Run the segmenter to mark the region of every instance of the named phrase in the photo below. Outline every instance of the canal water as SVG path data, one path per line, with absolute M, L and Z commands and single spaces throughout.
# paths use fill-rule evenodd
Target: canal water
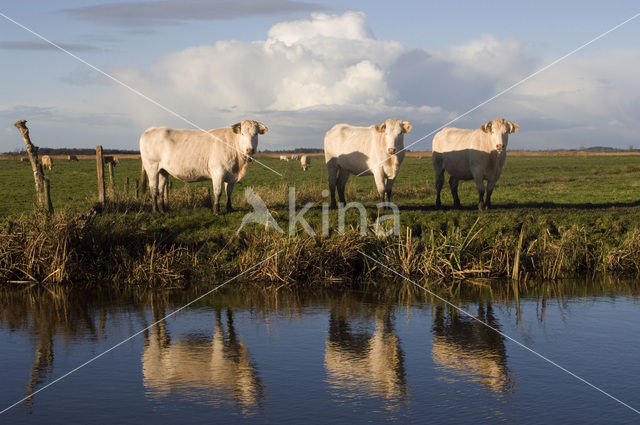
M 380 282 L 358 290 L 264 290 L 257 286 L 230 284 L 156 325 L 150 325 L 208 290 L 112 290 L 84 288 L 0 288 L 0 411 L 0 422 L 9 424 L 200 423 L 429 423 L 631 423 L 640 420 L 634 409 L 640 409 L 640 281 L 605 281 L 522 284 L 479 282 L 459 284 L 438 293 L 474 316 L 478 321 L 410 285 Z M 146 328 L 149 328 L 84 366 L 78 367 Z M 577 376 L 558 368 L 534 353 L 544 356 Z

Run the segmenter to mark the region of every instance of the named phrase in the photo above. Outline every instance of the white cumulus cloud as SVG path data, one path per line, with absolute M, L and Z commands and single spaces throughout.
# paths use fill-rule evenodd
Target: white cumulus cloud
M 271 130 L 260 146 L 270 148 L 306 146 L 321 147 L 323 132 L 339 121 L 368 126 L 392 116 L 412 121 L 414 129 L 406 141 L 416 140 L 537 70 L 550 60 L 530 53 L 515 38 L 499 39 L 491 35 L 482 35 L 461 45 L 447 46 L 438 45 L 416 48 L 394 41 L 376 39 L 363 12 L 346 12 L 340 15 L 315 13 L 306 19 L 278 23 L 269 30 L 265 39 L 249 42 L 226 40 L 170 53 L 161 58 L 147 70 L 130 68 L 117 70 L 117 75 L 134 87 L 204 127 L 223 126 L 244 118 L 262 119 Z M 454 124 L 474 128 L 498 115 L 519 123 L 521 128 L 512 146 L 521 148 L 570 147 L 597 144 L 627 146 L 638 126 L 634 118 L 639 104 L 637 70 L 640 63 L 638 52 L 604 51 L 599 55 L 572 58 L 539 75 Z M 129 113 L 141 126 L 162 125 L 186 126 L 140 98 L 128 97 Z M 619 125 L 617 140 L 596 142 L 599 132 L 605 137 L 607 125 Z M 431 138 L 427 138 L 414 149 L 429 149 Z M 566 137 L 569 131 L 580 128 L 588 130 L 574 132 L 574 137 Z M 598 131 L 590 124 L 599 122 Z

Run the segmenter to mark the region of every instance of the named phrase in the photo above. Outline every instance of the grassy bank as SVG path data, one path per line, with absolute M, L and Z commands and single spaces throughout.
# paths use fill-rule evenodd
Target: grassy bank
M 362 256 L 361 251 L 403 274 L 419 280 L 448 282 L 465 279 L 481 282 L 483 278 L 554 279 L 596 274 L 638 275 L 640 271 L 640 156 L 538 157 L 510 157 L 494 195 L 495 210 L 481 214 L 474 210 L 476 197 L 472 183 L 461 186 L 460 195 L 466 210 L 433 211 L 433 176 L 429 159 L 408 158 L 394 187 L 395 201 L 401 207 L 399 236 L 379 237 L 374 232 L 376 194 L 371 178 L 352 179 L 346 192 L 350 200 L 361 200 L 367 207 L 367 231 L 363 236 L 358 230 L 358 217 L 354 209 L 347 214 L 345 234 L 337 232 L 338 214 L 331 211 L 328 236 L 322 236 L 322 191 L 326 186 L 326 172 L 322 159 L 314 158 L 310 171 L 304 174 L 296 163 L 264 158 L 265 162 L 285 175 L 281 178 L 254 163 L 234 192 L 234 200 L 238 212 L 214 217 L 208 208 L 207 183 L 185 186 L 176 180 L 171 193 L 171 211 L 165 215 L 150 215 L 148 201 L 135 199 L 132 184 L 139 175 L 139 161 L 124 158 L 116 169 L 115 191 L 107 208 L 99 214 L 89 209 L 94 197 L 93 161 L 55 164 L 49 175 L 56 214 L 50 216 L 28 212 L 32 200 L 24 184 L 2 185 L 2 218 L 0 222 L 0 281 L 74 282 L 109 281 L 121 284 L 176 286 L 234 276 L 273 254 L 277 255 L 241 277 L 245 280 L 283 285 L 301 282 L 333 286 L 358 281 L 393 277 L 393 273 Z M 294 237 L 252 223 L 236 234 L 244 215 L 252 210 L 243 198 L 245 187 L 252 187 L 264 200 L 281 227 L 288 232 L 288 187 L 296 187 L 296 212 L 307 202 L 315 203 L 305 217 L 317 235 L 311 237 L 298 226 Z M 0 173 L 25 182 L 23 164 L 3 162 Z M 444 194 L 443 203 L 450 203 L 450 194 Z M 125 185 L 126 176 L 130 183 L 127 191 Z

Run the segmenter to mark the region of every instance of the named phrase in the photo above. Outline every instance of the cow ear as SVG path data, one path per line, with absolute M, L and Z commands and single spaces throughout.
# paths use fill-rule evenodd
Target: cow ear
M 263 134 L 267 132 L 268 130 L 268 129 L 264 124 L 260 123 L 258 123 L 258 130 L 259 134 Z
M 517 132 L 520 126 L 514 123 L 509 123 L 510 125 L 510 132 L 513 133 Z
M 235 123 L 237 124 L 233 124 L 231 127 L 234 133 L 239 134 L 241 131 L 241 123 Z
M 375 128 L 377 132 L 382 133 L 385 131 L 386 127 L 386 123 L 384 123 L 380 125 L 375 125 Z
M 492 122 L 490 121 L 485 124 L 481 126 L 481 130 L 486 133 L 491 133 L 491 128 Z
M 412 126 L 409 121 L 404 121 L 402 122 L 403 130 L 406 134 L 407 133 L 411 131 L 412 127 Z

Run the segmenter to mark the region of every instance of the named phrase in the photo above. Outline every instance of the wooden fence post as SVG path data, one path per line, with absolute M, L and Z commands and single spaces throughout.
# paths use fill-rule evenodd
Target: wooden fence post
M 114 172 L 114 163 L 113 161 L 109 161 L 108 163 L 107 161 L 107 167 L 109 182 L 109 188 L 110 196 L 114 197 L 115 193 Z
M 19 120 L 14 125 L 20 132 L 26 145 L 28 157 L 31 164 L 34 176 L 34 182 L 39 206 L 45 209 L 48 213 L 52 213 L 53 209 L 50 197 L 49 184 L 49 180 L 44 175 L 42 164 L 38 160 L 37 152 L 38 148 L 33 145 L 30 139 L 29 130 L 26 125 L 27 120 Z
M 96 162 L 97 168 L 98 190 L 98 200 L 101 205 L 105 205 L 105 185 L 104 178 L 103 155 L 103 149 L 101 145 L 96 146 Z

